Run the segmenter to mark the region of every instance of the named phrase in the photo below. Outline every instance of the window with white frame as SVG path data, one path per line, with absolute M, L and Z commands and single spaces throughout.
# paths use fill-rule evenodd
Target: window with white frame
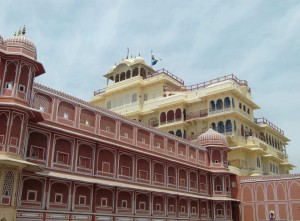
M 216 187 L 216 191 L 222 191 L 222 187 L 223 186 L 219 185 L 214 186 Z
M 181 208 L 180 212 L 183 213 L 185 213 L 185 206 L 181 206 L 180 208 Z
M 142 179 L 147 180 L 148 178 L 148 171 L 139 170 L 139 178 Z
M 217 209 L 217 215 L 222 216 L 223 214 L 223 210 L 221 209 Z
M 106 126 L 105 130 L 106 128 L 106 132 L 110 132 L 110 127 L 108 126 Z
M 101 207 L 107 207 L 107 198 L 101 198 Z
M 125 138 L 128 138 L 128 133 L 125 132 L 124 135 Z
M 37 191 L 35 190 L 29 190 L 28 189 L 27 194 L 26 200 L 29 201 L 36 201 L 37 197 Z
M 30 151 L 30 157 L 33 158 L 44 159 L 44 148 L 35 146 L 32 145 Z
M 121 207 L 125 209 L 128 208 L 127 201 L 128 200 L 122 200 L 121 203 Z
M 80 156 L 79 159 L 79 167 L 86 168 L 90 168 L 91 166 L 91 159 L 89 158 Z
M 169 184 L 174 184 L 175 186 L 175 177 L 171 176 L 168 177 Z
M 25 92 L 25 86 L 23 85 L 19 85 L 19 91 L 21 92 Z
M 186 186 L 186 182 L 185 179 L 181 178 L 180 181 L 180 185 L 181 187 L 185 187 Z
M 174 212 L 174 205 L 169 205 L 169 210 L 170 212 Z
M 155 207 L 156 211 L 161 211 L 161 204 L 157 203 Z
M 55 193 L 55 203 L 60 204 L 64 203 L 63 202 L 63 194 L 59 193 Z
M 141 138 L 141 143 L 144 143 L 145 145 L 145 138 Z
M 200 188 L 201 190 L 205 190 L 206 188 L 206 184 L 204 183 L 200 183 Z
M 192 180 L 190 182 L 191 188 L 196 188 L 196 181 Z
M 160 143 L 156 143 L 155 146 L 156 148 L 160 148 Z
M 88 125 L 90 124 L 88 120 L 86 120 L 85 123 L 86 126 L 90 126 Z
M 8 82 L 5 84 L 5 88 L 8 89 L 12 89 L 13 87 L 13 82 Z
M 102 162 L 102 172 L 107 173 L 111 173 L 110 167 L 110 163 L 108 162 Z
M 155 181 L 158 182 L 163 182 L 163 175 L 158 173 L 155 173 Z
M 206 215 L 206 208 L 202 208 L 201 213 L 205 215 Z
M 86 196 L 84 195 L 79 195 L 79 205 L 86 205 Z
M 146 202 L 139 202 L 139 210 L 146 210 Z
M 121 175 L 126 176 L 131 176 L 130 171 L 130 167 L 122 166 L 121 167 Z
M 58 150 L 56 159 L 57 163 L 66 164 L 70 163 L 69 162 L 69 155 L 68 153 L 60 152 Z
M 197 214 L 197 212 L 196 207 L 192 207 L 192 214 Z

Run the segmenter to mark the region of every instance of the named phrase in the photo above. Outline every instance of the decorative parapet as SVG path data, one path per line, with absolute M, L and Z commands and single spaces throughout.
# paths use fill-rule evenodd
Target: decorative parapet
M 299 178 L 300 180 L 300 174 L 284 174 L 280 175 L 264 176 L 257 176 L 249 178 L 241 179 L 241 183 L 253 182 L 262 181 L 278 180 L 287 179 L 292 179 Z

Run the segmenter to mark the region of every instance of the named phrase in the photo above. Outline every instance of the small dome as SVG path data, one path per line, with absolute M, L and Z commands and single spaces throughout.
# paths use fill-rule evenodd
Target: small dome
M 141 63 L 145 64 L 145 60 L 141 57 L 139 56 L 135 58 L 134 61 L 136 63 Z
M 5 41 L 5 44 L 14 43 L 23 44 L 29 48 L 30 49 L 36 51 L 36 47 L 34 43 L 29 39 L 23 35 L 21 36 L 14 36 L 10 38 Z
M 223 135 L 219 133 L 211 128 L 209 130 L 199 136 L 196 141 L 199 144 L 203 146 L 220 147 L 227 147 L 226 137 Z
M 36 47 L 34 43 L 29 39 L 23 35 L 18 35 L 20 36 L 14 36 L 4 41 L 4 45 L 7 46 L 8 50 L 10 49 L 8 48 L 20 48 L 19 50 L 23 48 L 24 49 L 28 51 L 30 53 L 24 53 L 27 55 L 36 59 Z

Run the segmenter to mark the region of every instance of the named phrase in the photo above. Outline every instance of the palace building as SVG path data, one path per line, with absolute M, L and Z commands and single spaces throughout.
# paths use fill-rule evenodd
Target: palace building
M 144 58 L 140 57 L 126 59 L 114 66 L 103 76 L 108 80 L 105 88 L 94 92 L 92 104 L 106 108 L 129 118 L 157 128 L 162 131 L 175 135 L 186 140 L 193 140 L 207 131 L 211 127 L 225 136 L 230 149 L 227 163 L 231 172 L 242 176 L 257 175 L 268 175 L 287 174 L 294 166 L 289 162 L 286 147 L 289 140 L 285 135 L 283 131 L 265 118 L 255 118 L 254 111 L 260 107 L 253 102 L 251 91 L 247 81 L 238 79 L 233 74 L 185 87 L 183 80 L 164 69 L 156 71 L 145 63 Z
M 190 115 L 191 108 L 197 109 L 198 105 L 207 104 L 201 101 L 203 92 L 197 90 L 190 92 L 195 94 L 200 93 L 202 96 L 187 100 L 188 94 L 172 90 L 168 92 L 164 86 L 183 88 L 179 79 L 166 72 L 154 73 L 152 69 L 145 65 L 140 57 L 133 65 L 121 64 L 115 70 L 129 67 L 125 75 L 121 73 L 118 78 L 120 82 L 116 81 L 117 76 L 111 73 L 107 74 L 107 79 L 114 79 L 113 94 L 122 88 L 128 90 L 124 95 L 130 97 L 131 108 L 127 105 L 129 115 L 137 120 L 132 120 L 114 112 L 34 82 L 35 78 L 45 73 L 44 67 L 37 59 L 36 47 L 33 42 L 26 37 L 24 28 L 16 35 L 5 40 L 0 35 L 0 221 L 74 221 L 85 220 L 120 221 L 233 220 L 239 216 L 237 195 L 238 189 L 236 175 L 229 171 L 227 153 L 234 148 L 228 147 L 225 135 L 207 127 L 212 120 L 220 119 L 225 115 L 226 109 L 219 110 L 218 101 L 216 109 L 204 113 L 205 122 Z M 274 162 L 274 167 L 281 171 L 290 168 L 282 165 L 286 160 L 284 149 L 287 139 L 279 132 L 268 126 L 253 123 L 252 133 L 262 133 L 257 128 L 263 127 L 268 136 L 268 142 L 276 141 L 276 147 L 273 147 L 253 135 L 250 140 L 258 151 L 251 152 L 251 146 L 247 142 L 247 149 L 261 160 L 262 168 L 266 160 Z M 226 86 L 236 88 L 229 102 L 238 102 L 241 97 L 239 90 L 249 93 L 247 87 L 236 84 L 231 80 L 218 84 L 222 87 Z M 249 118 L 238 118 L 239 112 L 230 111 L 227 116 L 237 125 Z M 100 94 L 95 101 L 104 100 L 108 108 L 114 110 L 118 109 L 114 100 L 109 101 Z M 193 129 L 188 129 L 187 125 L 194 125 L 194 140 L 182 139 Z M 182 133 L 180 137 L 164 132 L 162 128 L 175 130 L 181 129 Z M 268 149 L 281 154 L 282 158 L 263 156 Z M 165 112 L 165 118 L 162 110 L 168 108 L 174 110 L 171 124 L 170 112 Z M 242 104 L 250 108 L 256 107 L 249 99 Z M 219 112 L 220 118 L 210 118 L 210 114 Z M 242 138 L 232 136 L 231 144 Z M 158 86 L 150 92 L 150 87 L 154 82 Z M 149 92 L 141 91 L 145 86 L 149 87 Z M 157 107 L 157 100 L 166 100 Z M 152 122 L 150 126 L 138 120 Z M 125 111 L 125 98 L 122 107 Z M 109 89 L 104 94 L 108 96 Z M 214 90 L 213 83 L 210 88 Z

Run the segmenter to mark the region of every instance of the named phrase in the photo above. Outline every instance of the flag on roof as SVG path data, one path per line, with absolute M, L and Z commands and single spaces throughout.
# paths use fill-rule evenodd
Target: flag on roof
M 160 58 L 156 58 L 153 54 L 152 56 L 152 61 L 151 62 L 152 66 L 156 64 L 159 60 L 162 60 Z

